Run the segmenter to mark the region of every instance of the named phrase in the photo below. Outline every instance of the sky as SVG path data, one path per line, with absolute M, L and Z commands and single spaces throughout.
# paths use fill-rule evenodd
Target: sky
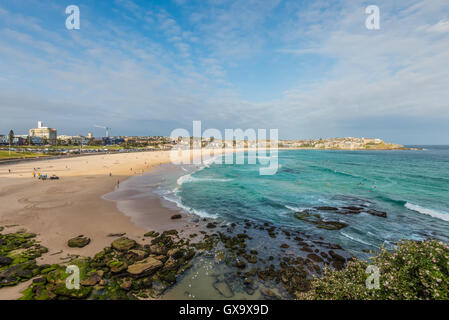
M 201 120 L 203 128 L 278 129 L 280 138 L 289 139 L 344 137 L 375 137 L 401 144 L 449 144 L 449 0 L 312 1 L 292 0 L 59 0 L 0 0 L 0 134 L 7 134 L 11 128 L 18 134 L 25 134 L 40 121 L 62 134 L 104 135 L 103 131 L 93 125 L 110 126 L 112 135 L 169 135 L 176 127 L 192 131 L 192 120 Z M 365 27 L 365 7 L 376 4 L 380 10 L 380 30 L 370 30 Z M 66 29 L 66 8 L 76 4 L 80 10 L 80 30 Z

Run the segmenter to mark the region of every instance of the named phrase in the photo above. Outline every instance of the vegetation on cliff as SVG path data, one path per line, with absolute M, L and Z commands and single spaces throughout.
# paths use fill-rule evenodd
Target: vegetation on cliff
M 398 243 L 397 248 L 393 251 L 382 249 L 369 262 L 355 259 L 348 262 L 346 267 L 339 271 L 325 268 L 322 278 L 315 277 L 311 282 L 309 291 L 298 295 L 298 299 L 329 299 L 362 300 L 372 299 L 381 300 L 386 299 L 390 300 L 445 299 L 449 299 L 449 244 L 434 240 L 430 241 L 417 241 L 405 240 Z M 366 270 L 369 265 L 373 265 L 379 267 L 379 288 L 368 289 L 366 285 L 367 276 Z

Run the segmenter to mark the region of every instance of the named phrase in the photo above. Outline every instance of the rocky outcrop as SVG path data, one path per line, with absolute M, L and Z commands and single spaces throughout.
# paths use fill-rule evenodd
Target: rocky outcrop
M 126 237 L 122 237 L 118 239 L 117 239 L 112 242 L 112 247 L 117 250 L 120 251 L 127 251 L 131 249 L 136 245 L 136 241 L 133 240 Z
M 214 283 L 213 286 L 223 297 L 227 298 L 231 298 L 235 295 L 234 294 L 232 290 L 226 281 L 218 281 Z
M 68 240 L 67 245 L 72 248 L 82 248 L 86 246 L 90 243 L 91 239 L 82 235 L 78 236 Z
M 318 214 L 309 212 L 311 211 L 306 210 L 303 212 L 297 212 L 295 213 L 295 217 L 300 220 L 316 225 L 317 228 L 320 228 L 330 230 L 339 230 L 343 228 L 348 226 L 348 224 L 340 221 L 331 221 L 325 220 Z
M 136 263 L 132 265 L 128 266 L 127 271 L 129 274 L 134 275 L 143 275 L 141 274 L 149 275 L 153 273 L 157 270 L 163 266 L 163 264 L 161 261 L 150 256 L 143 260 Z

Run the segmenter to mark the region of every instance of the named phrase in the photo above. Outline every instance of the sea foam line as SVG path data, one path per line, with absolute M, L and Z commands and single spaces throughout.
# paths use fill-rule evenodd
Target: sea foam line
M 203 218 L 211 218 L 215 219 L 219 216 L 215 214 L 211 214 L 206 211 L 202 210 L 199 210 L 183 205 L 181 201 L 177 199 L 174 199 L 170 197 L 166 196 L 161 196 L 166 200 L 175 203 L 178 207 L 190 213 L 194 214 Z
M 430 215 L 430 216 L 441 219 L 445 221 L 449 221 L 449 214 L 444 212 L 439 212 L 432 209 L 422 207 L 418 205 L 413 204 L 408 202 L 406 202 L 404 206 L 410 210 L 421 213 L 422 214 Z
M 209 181 L 212 182 L 224 182 L 233 181 L 233 179 L 225 178 L 200 178 L 194 177 L 190 174 L 189 174 L 182 176 L 176 180 L 178 185 L 183 185 L 184 183 L 195 182 Z
M 340 234 L 341 234 L 347 238 L 354 241 L 378 248 L 379 247 L 375 245 L 364 241 L 358 238 L 354 237 L 351 236 L 343 232 L 340 232 Z

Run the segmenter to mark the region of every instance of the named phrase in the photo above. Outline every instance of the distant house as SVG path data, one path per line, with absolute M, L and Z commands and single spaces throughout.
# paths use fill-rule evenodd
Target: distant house
M 4 135 L 0 135 L 0 145 L 5 145 L 9 144 L 9 140 L 8 136 Z
M 44 127 L 42 122 L 38 120 L 38 128 L 30 129 L 29 132 L 29 136 L 32 137 L 38 137 L 42 138 L 42 141 L 46 139 L 49 144 L 56 145 L 57 139 L 57 130 L 52 128 L 46 127 Z

